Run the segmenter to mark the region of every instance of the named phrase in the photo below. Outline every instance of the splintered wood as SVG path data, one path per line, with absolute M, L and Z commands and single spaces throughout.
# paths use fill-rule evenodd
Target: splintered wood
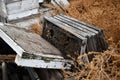
M 58 15 L 51 17 L 45 17 L 44 20 L 45 18 L 43 30 L 43 35 L 42 35 L 46 40 L 50 42 L 56 47 L 61 50 L 62 53 L 64 53 L 63 56 L 66 57 L 67 55 L 71 55 L 73 57 L 77 56 L 75 55 L 80 55 L 81 53 L 81 55 L 90 51 L 97 51 L 101 52 L 107 49 L 108 48 L 107 41 L 106 43 L 105 38 L 103 30 L 95 27 L 91 25 L 78 20 L 61 14 L 59 15 Z

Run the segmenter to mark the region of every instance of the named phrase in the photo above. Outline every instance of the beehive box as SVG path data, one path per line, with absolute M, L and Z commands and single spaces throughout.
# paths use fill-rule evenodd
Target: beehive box
M 50 17 L 46 17 L 44 18 L 43 33 L 42 37 L 44 38 L 51 43 L 60 50 L 62 51 L 60 52 L 64 53 L 63 56 L 67 58 L 67 55 L 72 55 L 70 56 L 76 57 L 78 55 L 86 53 L 90 51 L 98 51 L 100 52 L 106 50 L 108 48 L 107 41 L 106 43 L 105 38 L 103 30 L 95 27 L 91 25 L 78 20 L 61 14 L 61 15 L 54 16 Z
M 5 18 L 7 22 L 13 21 L 14 19 L 14 21 L 20 19 L 25 18 L 32 15 L 39 14 L 38 10 L 39 6 L 39 4 L 38 0 L 0 0 L 0 15 Z

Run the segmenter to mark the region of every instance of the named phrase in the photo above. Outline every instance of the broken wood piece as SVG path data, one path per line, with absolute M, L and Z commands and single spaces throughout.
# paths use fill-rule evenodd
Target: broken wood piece
M 0 23 L 0 36 L 13 50 L 17 53 L 18 57 L 16 57 L 16 62 L 15 60 L 16 64 L 17 64 L 21 66 L 33 67 L 50 68 L 54 68 L 58 69 L 62 68 L 66 67 L 65 68 L 69 65 L 66 66 L 67 62 L 70 62 L 70 60 L 66 60 L 62 57 L 61 53 L 62 54 L 59 50 L 45 40 L 38 35 L 34 33 L 27 30 L 16 27 L 15 27 L 8 25 L 7 25 Z M 52 62 L 54 65 L 55 66 L 51 65 L 51 64 Z M 50 64 L 50 65 L 49 67 L 48 64 Z M 59 66 L 60 65 L 62 66 Z

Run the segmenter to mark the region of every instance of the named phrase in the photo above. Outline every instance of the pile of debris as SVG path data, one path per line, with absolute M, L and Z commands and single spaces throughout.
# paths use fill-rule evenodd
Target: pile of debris
M 120 52 L 119 49 L 120 44 L 119 41 L 119 36 L 116 41 L 114 38 L 114 41 L 119 43 L 114 45 L 114 49 L 109 48 L 109 51 L 104 51 L 108 49 L 108 45 L 106 41 L 105 40 L 105 36 L 103 30 L 98 28 L 97 27 L 78 20 L 73 18 L 82 19 L 83 21 L 87 19 L 88 18 L 87 22 L 93 23 L 94 21 L 96 25 L 98 23 L 101 28 L 101 24 L 97 22 L 103 21 L 101 20 L 97 20 L 104 17 L 100 15 L 103 15 L 106 15 L 104 10 L 102 10 L 105 5 L 102 5 L 101 9 L 98 9 L 98 7 L 101 3 L 99 5 L 99 0 L 93 1 L 95 0 L 92 0 L 87 3 L 83 0 L 76 0 L 76 5 L 73 6 L 74 3 L 70 5 L 67 1 L 67 0 L 52 0 L 51 3 L 58 6 L 63 10 L 65 14 L 70 15 L 68 16 L 62 15 L 62 14 L 54 16 L 46 17 L 44 17 L 43 30 L 43 34 L 42 34 L 42 30 L 40 30 L 40 26 L 38 27 L 34 27 L 39 25 L 34 25 L 31 27 L 32 31 L 35 31 L 37 34 L 34 33 L 31 32 L 25 29 L 18 28 L 17 26 L 9 24 L 4 23 L 0 23 L 0 45 L 2 45 L 2 49 L 0 49 L 0 52 L 4 52 L 0 56 L 1 62 L 11 62 L 15 61 L 15 62 L 18 66 L 22 66 L 26 68 L 28 72 L 32 78 L 33 79 L 38 79 L 36 78 L 41 77 L 44 75 L 48 77 L 44 78 L 43 79 L 43 80 L 50 79 L 63 79 L 63 76 L 60 70 L 45 70 L 48 69 L 61 69 L 63 68 L 68 69 L 72 68 L 70 71 L 68 70 L 64 72 L 64 77 L 69 80 L 68 78 L 75 80 L 77 79 L 90 80 L 95 80 L 94 76 L 92 75 L 97 75 L 97 80 L 104 79 L 116 78 L 120 76 L 119 75 L 118 71 L 120 71 L 119 66 L 119 58 L 120 58 L 118 54 Z M 39 6 L 38 1 L 43 3 L 43 0 L 33 0 L 36 2 L 32 2 L 32 0 L 1 0 L 0 5 L 0 15 L 3 17 L 0 17 L 2 22 L 8 22 L 13 23 L 17 21 L 20 21 L 19 25 L 25 25 L 24 20 L 21 24 L 21 20 L 26 19 L 30 20 L 31 16 L 37 15 L 39 14 L 38 9 Z M 95 12 L 94 11 L 93 7 L 96 9 L 100 10 L 100 13 L 98 15 L 99 11 Z M 3 54 L 7 52 L 4 48 L 9 48 L 8 52 L 10 52 L 11 53 Z M 69 5 L 71 6 L 67 9 L 65 5 L 64 4 Z M 119 26 L 116 31 L 118 32 L 113 32 L 118 34 L 119 30 Z M 108 26 L 105 30 L 105 31 L 109 31 Z M 41 71 L 45 74 L 40 75 L 39 75 Z M 38 36 L 37 33 L 42 35 L 42 37 Z M 107 34 L 107 38 L 110 38 L 109 34 Z M 94 16 L 90 16 L 93 12 Z M 38 69 L 33 69 L 33 66 L 35 68 L 40 68 Z M 108 1 L 106 0 L 107 1 L 101 1 L 105 3 Z M 66 3 L 63 3 L 65 4 L 60 3 L 61 1 Z M 118 4 L 115 6 L 111 5 L 115 8 Z M 27 75 L 27 80 L 29 77 L 29 75 Z M 53 77 L 54 74 L 56 74 L 56 78 L 55 76 Z M 70 16 L 75 17 L 74 18 L 69 17 Z M 7 45 L 7 47 L 3 47 L 5 46 L 3 45 Z M 98 17 L 96 19 L 96 16 L 100 16 Z M 114 78 L 114 74 L 116 74 L 116 75 Z M 96 52 L 91 52 L 91 51 L 95 51 Z M 68 0 L 70 1 L 72 2 L 72 0 Z M 32 68 L 28 68 L 28 67 L 32 67 Z M 115 5 L 115 2 L 111 2 L 114 3 Z M 30 4 L 32 3 L 33 5 Z M 96 20 L 91 20 L 94 19 Z M 13 53 L 12 55 L 10 54 Z M 13 61 L 8 61 L 11 60 Z M 88 61 L 91 60 L 93 61 Z M 43 68 L 45 69 L 40 69 Z M 3 76 L 4 77 L 5 73 Z

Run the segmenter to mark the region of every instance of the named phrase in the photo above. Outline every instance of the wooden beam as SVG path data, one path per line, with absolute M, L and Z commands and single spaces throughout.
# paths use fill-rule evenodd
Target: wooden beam
M 14 54 L 11 54 L 7 55 L 0 55 L 0 62 L 14 62 L 16 55 Z

